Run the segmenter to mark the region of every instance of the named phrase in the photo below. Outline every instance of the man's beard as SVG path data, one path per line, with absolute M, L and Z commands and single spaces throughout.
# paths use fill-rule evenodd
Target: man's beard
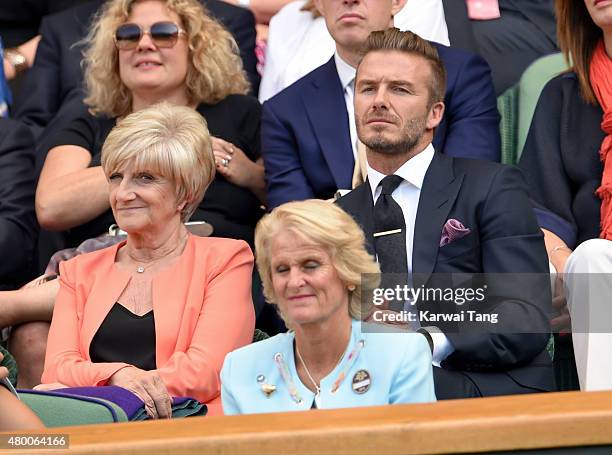
M 420 141 L 426 129 L 426 118 L 413 118 L 406 123 L 400 139 L 395 141 L 385 138 L 382 132 L 377 134 L 362 141 L 371 151 L 383 154 L 394 155 L 399 155 L 411 152 Z

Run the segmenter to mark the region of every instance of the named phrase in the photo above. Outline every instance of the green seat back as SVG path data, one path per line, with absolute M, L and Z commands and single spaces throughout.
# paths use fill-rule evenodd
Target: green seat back
M 531 64 L 522 75 L 518 85 L 518 116 L 517 161 L 519 159 L 526 140 L 538 99 L 543 88 L 549 80 L 566 70 L 568 67 L 562 54 L 557 53 L 546 56 L 540 58 Z
M 110 401 L 97 398 L 86 399 L 83 397 L 58 394 L 54 396 L 53 392 L 43 393 L 32 391 L 19 390 L 19 399 L 34 411 L 47 427 L 54 427 L 121 422 L 128 421 L 127 415 L 120 407 Z

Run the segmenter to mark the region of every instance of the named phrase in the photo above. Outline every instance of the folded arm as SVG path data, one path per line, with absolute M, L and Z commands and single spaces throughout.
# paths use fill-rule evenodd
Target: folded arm
M 57 231 L 66 230 L 89 221 L 109 209 L 109 199 L 108 184 L 101 166 L 88 167 L 91 161 L 91 155 L 89 151 L 79 146 L 65 145 L 52 148 L 47 157 L 41 174 L 36 192 L 36 212 L 40 225 L 47 230 Z

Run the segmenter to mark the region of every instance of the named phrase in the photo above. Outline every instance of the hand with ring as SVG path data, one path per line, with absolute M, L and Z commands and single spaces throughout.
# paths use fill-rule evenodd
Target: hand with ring
M 257 196 L 259 192 L 265 192 L 265 185 L 263 175 L 263 164 L 251 161 L 240 148 L 222 139 L 216 137 L 212 137 L 212 143 L 217 172 L 235 185 L 247 188 L 254 192 Z

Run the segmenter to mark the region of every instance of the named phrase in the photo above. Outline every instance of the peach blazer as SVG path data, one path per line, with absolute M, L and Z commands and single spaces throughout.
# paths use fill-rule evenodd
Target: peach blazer
M 253 256 L 248 245 L 243 241 L 220 238 L 205 238 L 189 235 L 184 252 L 172 266 L 159 272 L 153 279 L 152 289 L 156 337 L 156 354 L 157 370 L 171 396 L 190 396 L 206 403 L 220 404 L 220 371 L 226 354 L 252 341 L 255 319 L 251 293 Z M 90 344 L 99 327 L 130 280 L 131 272 L 120 269 L 115 263 L 116 252 L 125 242 L 60 263 L 60 289 L 56 301 L 48 341 L 42 383 L 60 382 L 70 387 L 104 385 L 115 372 L 128 365 L 124 363 L 93 363 L 89 354 Z

